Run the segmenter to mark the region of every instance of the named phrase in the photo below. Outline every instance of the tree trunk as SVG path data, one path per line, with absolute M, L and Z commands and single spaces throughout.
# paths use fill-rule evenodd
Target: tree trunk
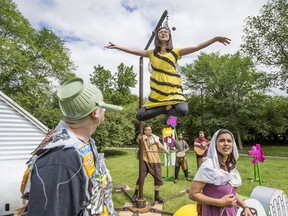
M 241 131 L 237 130 L 237 137 L 239 148 L 241 151 L 243 148 L 243 146 L 240 134 L 240 132 Z

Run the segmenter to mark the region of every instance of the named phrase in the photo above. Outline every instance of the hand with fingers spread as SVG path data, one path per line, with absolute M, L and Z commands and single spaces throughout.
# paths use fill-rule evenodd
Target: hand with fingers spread
M 225 45 L 225 46 L 230 44 L 231 41 L 232 40 L 226 37 L 218 36 L 219 37 L 215 37 L 215 39 L 216 41 L 221 43 Z
M 117 48 L 117 45 L 111 42 L 109 42 L 109 45 L 105 46 L 104 47 L 104 48 L 113 49 Z

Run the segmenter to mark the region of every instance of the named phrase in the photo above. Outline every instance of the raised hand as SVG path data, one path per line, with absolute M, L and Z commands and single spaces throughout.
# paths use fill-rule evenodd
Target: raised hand
M 230 44 L 231 39 L 230 39 L 226 37 L 218 36 L 217 38 L 216 36 L 216 41 L 221 43 L 225 45 L 225 46 L 229 44 Z
M 138 134 L 137 139 L 140 140 L 142 139 L 142 134 Z
M 103 47 L 105 48 L 112 49 L 117 48 L 117 45 L 111 42 L 109 42 L 109 45 Z

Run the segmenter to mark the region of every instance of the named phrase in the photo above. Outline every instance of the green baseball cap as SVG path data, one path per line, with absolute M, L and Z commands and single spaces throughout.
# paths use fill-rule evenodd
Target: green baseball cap
M 110 109 L 117 111 L 121 111 L 122 107 L 110 104 L 105 103 L 103 100 L 103 95 L 101 91 L 94 85 L 90 83 L 84 81 L 80 78 L 73 78 L 63 83 L 57 91 L 57 95 L 59 99 L 59 104 L 62 114 L 67 118 L 71 120 L 77 120 L 85 117 L 91 113 L 94 109 L 98 107 Z

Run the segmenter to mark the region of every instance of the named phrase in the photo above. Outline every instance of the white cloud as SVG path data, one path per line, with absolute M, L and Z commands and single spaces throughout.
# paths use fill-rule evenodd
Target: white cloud
M 145 0 L 141 1 L 135 0 L 106 0 L 102 1 L 88 0 L 83 1 L 75 0 L 31 0 L 27 1 L 17 0 L 13 0 L 17 4 L 19 10 L 30 22 L 36 28 L 44 24 L 50 28 L 59 36 L 63 38 L 68 37 L 73 37 L 80 38 L 82 41 L 67 41 L 66 45 L 71 51 L 71 57 L 78 67 L 76 74 L 85 79 L 89 79 L 89 74 L 93 72 L 93 67 L 99 64 L 112 71 L 116 71 L 118 65 L 122 62 L 128 66 L 133 65 L 137 74 L 139 70 L 139 57 L 130 55 L 116 50 L 106 50 L 103 48 L 110 41 L 127 47 L 139 49 L 144 49 L 158 21 L 165 10 L 169 11 L 169 27 L 176 26 L 176 31 L 172 33 L 174 46 L 177 47 L 185 47 L 194 45 L 215 36 L 220 35 L 229 37 L 232 41 L 231 45 L 225 47 L 221 44 L 214 44 L 202 51 L 209 52 L 234 53 L 239 50 L 243 33 L 244 19 L 258 14 L 262 6 L 268 2 L 268 0 L 205 0 L 198 1 L 186 0 L 156 0 Z M 143 94 L 147 95 L 149 90 L 149 74 L 147 71 L 147 58 L 144 62 L 145 81 L 144 82 L 145 89 Z M 199 53 L 199 51 L 180 60 L 179 64 L 184 65 L 193 61 Z M 138 87 L 132 91 L 138 95 Z M 153 42 L 150 47 L 153 48 Z

